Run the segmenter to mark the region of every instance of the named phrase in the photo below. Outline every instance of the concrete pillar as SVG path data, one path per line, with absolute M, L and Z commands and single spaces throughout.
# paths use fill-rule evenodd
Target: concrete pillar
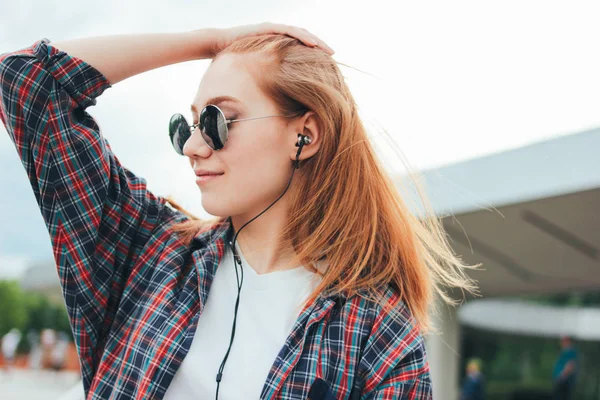
M 433 319 L 437 332 L 426 335 L 425 340 L 427 353 L 431 371 L 433 387 L 433 400 L 458 400 L 460 387 L 459 382 L 460 348 L 460 325 L 458 320 L 457 309 L 443 304 L 438 304 L 438 314 Z

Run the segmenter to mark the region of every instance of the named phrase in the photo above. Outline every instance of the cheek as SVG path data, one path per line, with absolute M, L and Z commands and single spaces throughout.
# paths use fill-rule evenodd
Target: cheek
M 250 174 L 254 171 L 266 174 L 269 170 L 273 170 L 278 168 L 284 166 L 285 160 L 289 158 L 286 151 L 285 136 L 284 128 L 279 124 L 254 122 L 249 121 L 246 128 L 241 126 L 236 129 L 231 131 L 227 150 L 228 165 L 237 172 L 245 174 Z
M 222 182 L 214 186 L 212 190 L 203 193 L 203 200 L 206 210 L 212 214 L 210 208 L 223 215 L 232 215 L 246 211 L 269 204 L 285 189 L 291 174 L 291 161 L 287 153 L 285 145 L 279 136 L 284 133 L 274 132 L 258 132 L 246 131 L 237 135 L 231 135 L 226 147 L 219 156 L 226 168 L 226 174 Z
M 230 172 L 238 183 L 249 190 L 253 188 L 260 191 L 262 187 L 276 185 L 283 175 L 288 175 L 287 168 L 291 163 L 285 149 L 284 144 L 280 137 L 283 134 L 275 131 L 268 132 L 262 131 L 247 131 L 231 139 L 230 154 L 227 155 L 227 164 Z

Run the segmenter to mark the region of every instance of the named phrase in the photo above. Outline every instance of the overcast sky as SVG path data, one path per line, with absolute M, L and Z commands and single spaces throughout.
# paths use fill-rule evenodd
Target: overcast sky
M 600 126 L 600 58 L 598 54 L 600 3 L 573 1 L 367 1 L 240 1 L 155 1 L 134 2 L 112 1 L 95 2 L 67 1 L 54 2 L 2 0 L 0 19 L 0 53 L 26 47 L 42 37 L 58 40 L 97 35 L 152 32 L 170 32 L 269 21 L 299 25 L 319 35 L 336 50 L 335 59 L 370 74 L 363 74 L 343 68 L 367 125 L 381 127 L 371 131 L 375 145 L 386 149 L 379 129 L 385 129 L 413 167 L 430 168 Z M 148 72 L 125 81 L 106 91 L 89 112 L 98 119 L 104 135 L 123 164 L 148 180 L 149 188 L 161 195 L 172 194 L 194 213 L 202 215 L 200 193 L 186 159 L 174 154 L 167 137 L 167 123 L 173 112 L 187 112 L 207 62 L 193 61 Z M 7 135 L 0 126 L 0 207 L 0 257 L 52 258 L 47 234 L 23 169 Z M 402 164 L 391 153 L 382 152 L 392 173 L 402 171 Z

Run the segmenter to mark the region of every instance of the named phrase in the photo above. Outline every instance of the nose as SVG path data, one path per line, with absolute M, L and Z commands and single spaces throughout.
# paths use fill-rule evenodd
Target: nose
M 199 157 L 204 158 L 209 157 L 213 150 L 208 146 L 202 137 L 198 127 L 196 127 L 191 135 L 185 143 L 183 147 L 183 151 L 184 155 L 191 159 Z

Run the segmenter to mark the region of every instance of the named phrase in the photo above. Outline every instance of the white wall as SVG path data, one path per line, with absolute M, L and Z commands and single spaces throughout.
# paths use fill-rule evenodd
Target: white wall
M 434 319 L 435 326 L 437 331 L 426 336 L 426 349 L 428 356 L 431 371 L 433 386 L 433 400 L 459 400 L 459 380 L 460 346 L 460 327 L 456 309 L 452 307 L 440 304 L 438 307 L 438 314 Z

